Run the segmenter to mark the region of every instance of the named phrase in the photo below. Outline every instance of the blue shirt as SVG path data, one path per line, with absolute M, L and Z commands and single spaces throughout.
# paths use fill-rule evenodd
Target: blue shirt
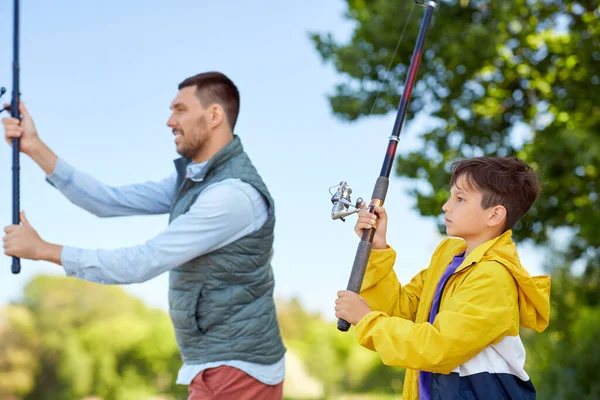
M 102 284 L 126 284 L 144 282 L 199 256 L 227 245 L 257 230 L 267 221 L 268 215 L 267 203 L 259 192 L 251 185 L 238 179 L 227 179 L 205 187 L 187 213 L 178 217 L 162 232 L 142 244 L 116 249 L 86 249 L 64 246 L 61 255 L 61 263 L 67 275 Z M 100 217 L 159 214 L 169 213 L 171 204 L 176 193 L 176 172 L 161 181 L 153 181 L 118 187 L 109 186 L 76 169 L 59 157 L 54 171 L 46 179 L 74 204 Z M 274 385 L 283 381 L 285 373 L 285 362 L 283 357 L 272 365 L 255 364 L 238 360 L 226 360 L 198 365 L 182 365 L 176 383 L 189 385 L 196 375 L 205 369 L 226 365 L 237 368 L 265 384 Z M 190 163 L 186 169 L 187 176 L 192 180 L 199 175 L 206 163 Z
M 452 261 L 444 272 L 437 286 L 429 316 L 428 323 L 433 324 L 439 311 L 442 293 L 446 283 L 450 277 L 462 263 L 465 257 L 464 253 L 454 256 Z M 431 381 L 432 373 L 425 371 L 419 371 L 419 396 L 420 400 L 430 400 L 431 392 Z

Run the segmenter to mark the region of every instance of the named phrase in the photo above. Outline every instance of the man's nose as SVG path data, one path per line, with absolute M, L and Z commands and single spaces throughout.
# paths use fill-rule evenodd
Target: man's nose
M 173 128 L 175 128 L 177 126 L 177 122 L 173 115 L 171 115 L 168 120 L 167 122 L 167 126 Z

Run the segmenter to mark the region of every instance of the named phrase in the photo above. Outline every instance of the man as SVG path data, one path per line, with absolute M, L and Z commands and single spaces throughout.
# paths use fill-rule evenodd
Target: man
M 6 255 L 35 260 L 47 260 L 63 266 L 67 275 L 103 284 L 123 284 L 143 282 L 169 270 L 169 311 L 184 364 L 179 372 L 177 383 L 189 385 L 189 399 L 281 399 L 284 374 L 284 348 L 280 335 L 273 298 L 274 279 L 270 263 L 274 236 L 274 203 L 267 188 L 243 149 L 239 137 L 233 133 L 239 110 L 239 91 L 231 80 L 219 72 L 207 72 L 183 80 L 171 105 L 172 113 L 167 123 L 174 135 L 177 151 L 182 157 L 175 161 L 176 172 L 164 180 L 120 187 L 108 186 L 77 170 L 53 153 L 38 136 L 34 123 L 25 106 L 21 104 L 22 121 L 12 118 L 3 119 L 6 141 L 21 137 L 21 151 L 28 155 L 45 171 L 48 181 L 75 204 L 100 217 L 170 213 L 169 226 L 161 233 L 141 245 L 111 250 L 90 250 L 52 244 L 42 240 L 22 213 L 21 224 L 5 227 L 4 247 Z

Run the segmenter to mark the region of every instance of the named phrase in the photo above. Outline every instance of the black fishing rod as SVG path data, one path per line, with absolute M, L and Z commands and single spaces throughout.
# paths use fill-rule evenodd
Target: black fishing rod
M 6 108 L 0 108 L 0 112 L 8 110 L 13 118 L 21 119 L 19 108 L 20 99 L 19 80 L 19 0 L 14 0 L 13 41 L 13 73 L 12 96 L 10 106 Z M 12 224 L 17 226 L 20 222 L 20 218 L 19 214 L 20 210 L 20 138 L 12 138 L 12 167 L 13 187 L 12 196 L 13 200 L 12 219 Z M 13 274 L 17 274 L 21 271 L 20 259 L 17 257 L 12 257 L 12 261 L 11 270 Z M 0 97 L 7 91 L 3 86 L 0 90 Z
M 389 183 L 389 177 L 395 156 L 400 133 L 404 122 L 408 106 L 423 52 L 426 35 L 437 3 L 433 0 L 416 0 L 417 4 L 425 6 L 426 10 L 420 28 L 414 51 L 412 56 L 395 122 L 385 156 L 380 175 L 377 179 L 368 209 L 369 213 L 374 213 L 374 207 L 383 205 L 385 200 Z M 372 242 L 377 228 L 372 228 L 368 230 L 364 230 L 358 247 L 347 287 L 349 291 L 359 293 L 362 283 L 372 248 Z M 339 219 L 358 211 L 359 200 L 354 211 L 348 211 L 349 206 L 351 206 L 350 197 L 351 190 L 346 182 L 342 181 L 332 199 L 333 204 L 332 218 Z M 350 324 L 346 320 L 339 318 L 337 326 L 338 330 L 345 332 L 349 330 Z

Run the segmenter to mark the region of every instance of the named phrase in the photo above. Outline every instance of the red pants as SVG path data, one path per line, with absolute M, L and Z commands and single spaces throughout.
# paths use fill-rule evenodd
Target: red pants
M 236 368 L 228 366 L 219 366 L 221 367 L 207 369 L 198 374 L 188 387 L 189 395 L 188 400 L 281 400 L 283 396 L 283 382 L 273 386 L 264 384 Z

